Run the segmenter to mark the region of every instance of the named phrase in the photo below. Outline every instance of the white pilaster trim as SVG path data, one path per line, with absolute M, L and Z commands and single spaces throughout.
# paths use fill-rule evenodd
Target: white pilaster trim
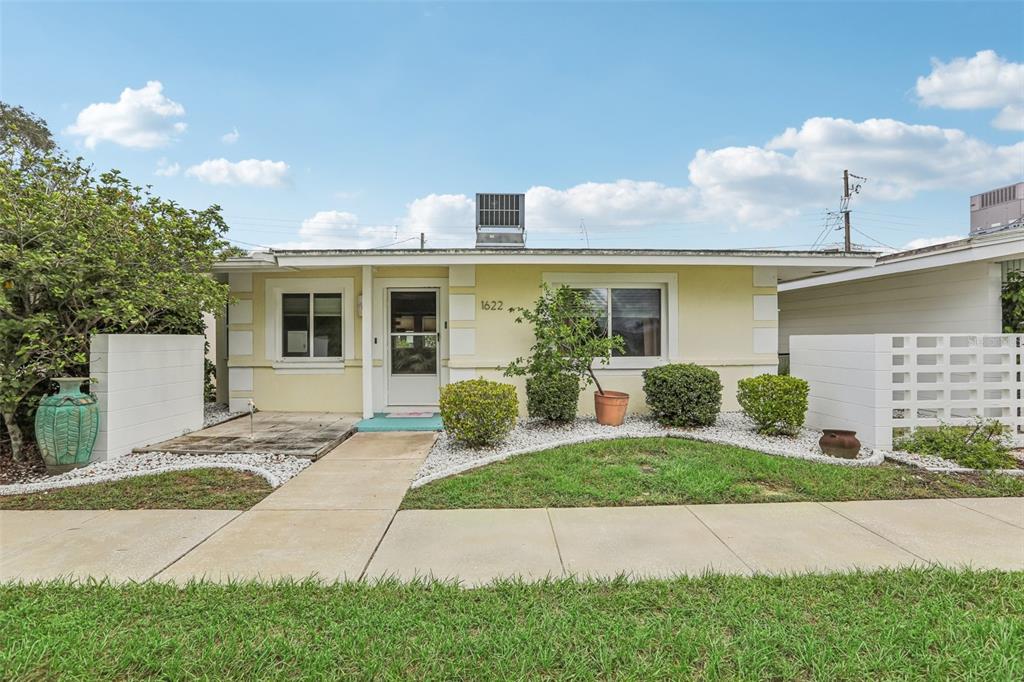
M 362 406 L 363 418 L 373 418 L 373 364 L 372 360 L 373 352 L 373 281 L 372 266 L 364 265 L 362 269 L 361 300 L 360 312 L 362 317 L 361 324 L 362 390 Z

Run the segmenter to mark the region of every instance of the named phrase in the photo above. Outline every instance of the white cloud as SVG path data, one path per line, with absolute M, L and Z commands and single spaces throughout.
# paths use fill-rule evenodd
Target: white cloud
M 859 122 L 833 118 L 811 118 L 797 128 L 789 128 L 762 146 L 729 147 L 698 151 L 689 165 L 689 184 L 672 185 L 628 179 L 611 182 L 588 182 L 562 189 L 536 185 L 526 191 L 526 221 L 530 244 L 546 244 L 545 238 L 576 237 L 582 217 L 592 235 L 599 232 L 621 236 L 642 228 L 659 228 L 688 223 L 706 223 L 709 229 L 719 224 L 735 230 L 777 228 L 810 209 L 837 208 L 844 168 L 869 178 L 862 193 L 874 201 L 906 200 L 922 192 L 942 190 L 963 194 L 1019 178 L 1024 157 L 1024 142 L 1003 146 L 990 145 L 959 130 L 912 124 L 890 119 L 871 119 Z M 419 232 L 425 233 L 429 247 L 468 246 L 473 244 L 474 204 L 470 195 L 433 193 L 408 203 L 405 214 L 396 220 L 402 247 L 414 246 Z M 297 248 L 362 248 L 394 242 L 394 225 L 361 226 L 350 212 L 321 212 L 304 222 Z M 316 229 L 329 221 L 330 229 Z
M 262 187 L 273 187 L 285 185 L 288 177 L 289 165 L 282 161 L 249 159 L 233 162 L 223 158 L 205 160 L 204 162 L 187 168 L 185 174 L 208 184 L 223 185 L 246 185 Z
M 1000 112 L 992 124 L 999 128 L 1013 130 L 1024 130 L 1024 64 L 1008 61 L 1002 58 L 993 50 L 984 50 L 969 58 L 958 57 L 947 63 L 932 59 L 932 73 L 917 79 L 915 90 L 922 105 L 950 109 L 974 109 L 1001 108 Z
M 163 84 L 158 81 L 150 81 L 141 89 L 124 88 L 117 102 L 112 103 L 104 102 L 91 104 L 79 112 L 75 122 L 67 128 L 65 132 L 82 138 L 85 146 L 90 149 L 95 148 L 101 141 L 108 141 L 128 148 L 149 149 L 168 145 L 175 136 L 186 131 L 186 123 L 174 120 L 184 116 L 185 110 L 182 105 L 166 97 L 163 93 Z
M 221 141 L 226 144 L 233 144 L 237 142 L 240 138 L 240 134 L 236 126 L 231 131 L 221 136 Z
M 1017 131 L 1024 131 L 1024 104 L 1007 104 L 1000 112 L 992 122 L 993 126 L 999 129 Z
M 584 183 L 562 190 L 544 186 L 531 187 L 526 193 L 527 229 L 538 229 L 547 232 L 577 232 L 581 218 L 588 224 L 588 228 L 615 227 L 635 227 L 679 222 L 687 219 L 695 207 L 697 197 L 693 188 L 668 186 L 658 182 L 621 179 L 614 182 L 599 183 L 593 182 Z
M 808 207 L 834 207 L 841 192 L 842 169 L 870 178 L 864 189 L 875 200 L 903 200 L 925 191 L 947 189 L 963 192 L 966 187 L 982 187 L 1014 179 L 1020 174 L 1024 143 L 995 147 L 956 129 L 910 124 L 890 119 L 871 119 L 860 122 L 833 118 L 811 118 L 799 128 L 790 128 L 761 147 L 730 147 L 711 151 L 699 150 L 689 166 L 691 182 L 701 195 L 699 212 L 709 219 L 732 220 L 735 227 L 775 227 Z
M 298 231 L 298 239 L 271 245 L 277 249 L 356 249 L 388 246 L 397 241 L 394 237 L 395 226 L 380 226 L 360 224 L 358 216 L 351 212 L 335 210 L 317 212 L 309 218 L 303 220 Z M 410 243 L 406 242 L 397 246 L 410 247 Z
M 181 170 L 181 166 L 176 162 L 170 164 L 166 158 L 160 158 L 157 163 L 157 167 L 154 172 L 155 175 L 165 177 L 173 177 L 178 175 Z
M 407 212 L 401 224 L 403 231 L 414 234 L 422 232 L 429 236 L 438 236 L 443 234 L 468 235 L 471 241 L 475 223 L 474 216 L 474 200 L 463 194 L 431 194 L 415 200 L 407 205 Z
M 948 235 L 936 237 L 927 237 L 914 239 L 908 242 L 901 247 L 900 251 L 919 249 L 959 240 L 964 239 L 964 235 Z

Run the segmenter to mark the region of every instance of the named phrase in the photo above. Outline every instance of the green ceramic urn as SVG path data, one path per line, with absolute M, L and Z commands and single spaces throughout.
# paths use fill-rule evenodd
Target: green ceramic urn
M 99 428 L 99 411 L 96 398 L 79 390 L 87 378 L 61 378 L 53 380 L 59 385 L 59 392 L 42 398 L 36 412 L 35 423 L 36 439 L 48 471 L 57 472 L 83 466 L 89 463 Z

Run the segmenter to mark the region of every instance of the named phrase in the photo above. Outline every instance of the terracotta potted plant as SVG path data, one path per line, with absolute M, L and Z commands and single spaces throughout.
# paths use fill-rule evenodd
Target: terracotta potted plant
M 849 459 L 855 459 L 858 455 L 862 444 L 856 437 L 856 431 L 835 429 L 824 429 L 823 434 L 819 440 L 819 445 L 823 453 L 833 457 Z
M 510 308 L 517 322 L 531 324 L 534 329 L 535 341 L 529 358 L 518 358 L 505 369 L 506 376 L 549 377 L 563 375 L 576 377 L 578 386 L 586 387 L 593 383 L 597 389 L 594 394 L 596 419 L 600 424 L 616 426 L 623 423 L 629 400 L 629 394 L 603 389 L 595 374 L 594 363 L 608 364 L 613 353 L 625 349 L 622 337 L 609 335 L 602 331 L 598 322 L 604 313 L 603 308 L 597 309 L 586 297 L 584 292 L 564 285 L 554 289 L 545 283 L 540 296 L 532 308 Z

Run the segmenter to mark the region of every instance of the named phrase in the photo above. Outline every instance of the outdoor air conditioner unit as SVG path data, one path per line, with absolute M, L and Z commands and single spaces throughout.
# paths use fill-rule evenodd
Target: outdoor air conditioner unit
M 970 214 L 970 228 L 971 234 L 981 233 L 992 230 L 999 230 L 1020 222 L 1024 216 L 1024 182 L 1015 184 L 985 192 L 971 197 Z
M 476 248 L 493 248 L 516 249 L 525 247 L 525 194 L 476 193 Z

